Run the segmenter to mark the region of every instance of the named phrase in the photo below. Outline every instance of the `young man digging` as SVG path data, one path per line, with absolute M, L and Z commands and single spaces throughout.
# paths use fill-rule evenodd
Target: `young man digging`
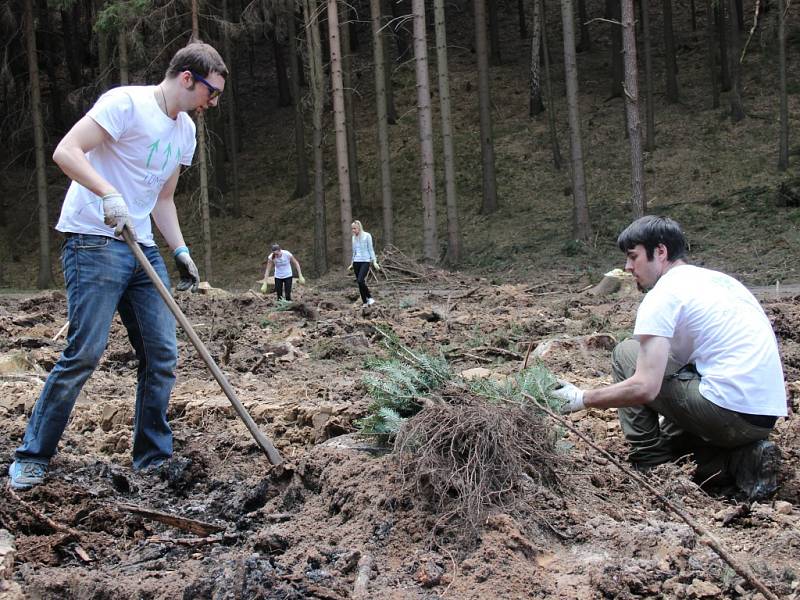
M 613 350 L 612 367 L 616 383 L 605 388 L 582 390 L 568 383 L 551 393 L 565 402 L 562 412 L 572 412 L 588 408 L 617 408 L 622 430 L 631 447 L 630 460 L 641 470 L 693 453 L 698 466 L 695 480 L 720 485 L 732 483 L 751 501 L 766 498 L 777 490 L 776 476 L 781 453 L 768 438 L 778 417 L 787 416 L 783 374 L 777 344 L 769 321 L 756 299 L 740 282 L 722 273 L 686 264 L 686 241 L 680 226 L 670 218 L 647 216 L 634 221 L 619 236 L 618 245 L 627 257 L 625 268 L 633 275 L 640 290 L 647 292 L 637 312 L 633 339 L 623 341 Z
M 217 50 L 206 44 L 194 41 L 175 54 L 160 85 L 118 87 L 104 94 L 90 110 L 61 140 L 52 158 L 71 180 L 56 228 L 65 234 L 61 257 L 67 293 L 69 328 L 66 348 L 50 374 L 33 411 L 22 443 L 9 470 L 11 487 L 24 490 L 43 482 L 80 390 L 97 365 L 105 348 L 114 314 L 118 311 L 139 360 L 133 431 L 133 465 L 137 470 L 159 465 L 172 456 L 172 433 L 166 417 L 177 357 L 175 319 L 120 234 L 126 225 L 165 285 L 169 287 L 168 273 L 152 236 L 151 217 L 171 249 L 180 275 L 179 291 L 198 289 L 199 275 L 182 235 L 173 198 L 182 165 L 190 165 L 195 147 L 195 126 L 188 114 L 216 106 L 224 88 L 227 69 Z

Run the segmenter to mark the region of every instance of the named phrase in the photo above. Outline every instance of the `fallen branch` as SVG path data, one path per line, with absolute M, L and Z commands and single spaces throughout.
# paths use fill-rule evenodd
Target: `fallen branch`
M 483 346 L 471 348 L 473 352 L 483 352 L 489 354 L 494 354 L 500 356 L 504 356 L 512 358 L 516 360 L 523 360 L 523 355 L 513 351 L 497 347 Z
M 701 542 L 706 544 L 738 574 L 742 577 L 768 600 L 778 600 L 778 596 L 771 592 L 749 567 L 739 562 L 713 535 L 709 529 L 702 525 L 683 509 L 667 498 L 640 475 L 624 465 L 609 453 L 598 446 L 585 434 L 579 430 L 568 420 L 559 415 L 527 393 L 522 392 L 523 396 L 532 402 L 549 416 L 576 435 L 588 445 L 602 455 L 624 473 L 654 495 L 667 509 L 675 514 L 685 522 L 699 537 Z
M 208 536 L 213 533 L 222 532 L 225 528 L 217 525 L 149 509 L 141 508 L 133 505 L 119 504 L 117 508 L 123 511 L 140 515 L 176 528 L 203 536 Z
M 239 536 L 227 534 L 219 534 L 200 538 L 175 538 L 155 536 L 147 538 L 145 541 L 148 543 L 155 543 L 179 545 L 194 547 L 203 545 L 237 540 Z
M 358 569 L 356 578 L 354 584 L 353 592 L 351 597 L 355 599 L 369 596 L 368 595 L 367 587 L 372 575 L 372 571 L 374 560 L 370 554 L 363 554 L 358 561 Z
M 56 341 L 67 329 L 69 325 L 69 321 L 66 321 L 64 324 L 55 335 L 51 340 Z
M 79 540 L 82 536 L 81 532 L 68 526 L 57 522 L 33 506 L 21 499 L 10 485 L 6 487 L 10 497 L 16 501 L 31 514 L 54 530 L 57 531 L 69 534 Z

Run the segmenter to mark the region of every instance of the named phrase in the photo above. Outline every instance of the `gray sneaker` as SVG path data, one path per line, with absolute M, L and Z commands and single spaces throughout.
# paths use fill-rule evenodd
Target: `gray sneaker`
M 25 460 L 18 460 L 11 463 L 9 470 L 10 479 L 9 484 L 12 488 L 20 490 L 26 490 L 43 483 L 48 471 L 48 465 L 43 463 Z
M 737 488 L 747 496 L 750 501 L 759 501 L 768 498 L 778 489 L 777 480 L 781 456 L 780 451 L 774 443 L 766 440 L 762 440 L 744 446 L 734 451 L 731 455 L 729 470 L 735 481 Z

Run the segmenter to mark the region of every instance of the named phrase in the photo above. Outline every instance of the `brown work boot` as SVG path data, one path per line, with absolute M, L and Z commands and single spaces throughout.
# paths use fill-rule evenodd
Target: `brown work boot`
M 737 487 L 751 501 L 759 501 L 768 498 L 778 489 L 777 478 L 781 456 L 780 451 L 775 444 L 767 440 L 761 440 L 736 449 L 731 453 L 728 471 L 734 479 Z

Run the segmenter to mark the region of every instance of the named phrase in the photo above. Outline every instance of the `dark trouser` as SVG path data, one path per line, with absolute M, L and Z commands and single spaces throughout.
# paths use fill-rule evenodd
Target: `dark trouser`
M 292 276 L 285 278 L 274 278 L 275 285 L 275 289 L 276 295 L 278 300 L 283 299 L 291 301 L 292 280 L 293 278 Z
M 360 295 L 363 303 L 366 303 L 369 298 L 371 298 L 371 295 L 366 283 L 366 278 L 368 274 L 371 263 L 369 262 L 353 262 L 353 269 L 359 288 Z
M 760 426 L 753 424 L 736 412 L 720 407 L 704 398 L 699 391 L 701 377 L 692 366 L 681 365 L 670 355 L 661 389 L 656 398 L 646 405 L 618 408 L 618 415 L 622 430 L 631 447 L 630 460 L 643 466 L 651 466 L 672 460 L 686 454 L 693 453 L 698 466 L 696 478 L 703 479 L 725 469 L 730 450 L 768 437 L 774 425 Z M 630 377 L 635 371 L 639 345 L 638 341 L 630 339 L 619 344 L 613 351 L 612 365 L 615 381 L 621 381 Z M 772 419 L 761 417 L 768 422 Z M 661 423 L 658 416 L 663 416 Z

